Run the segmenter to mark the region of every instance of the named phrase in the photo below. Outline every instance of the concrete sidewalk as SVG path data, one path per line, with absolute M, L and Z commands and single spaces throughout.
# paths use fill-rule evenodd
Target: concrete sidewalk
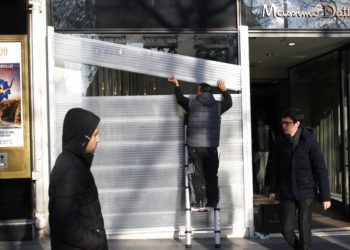
M 267 237 L 244 238 L 222 239 L 221 246 L 222 250 L 234 249 L 251 250 L 249 249 L 258 250 L 268 249 L 281 250 L 286 250 L 291 249 L 280 234 L 274 234 Z M 109 240 L 109 250 L 161 250 L 186 249 L 185 244 L 185 240 L 181 238 L 182 239 L 142 240 Z M 313 232 L 313 249 L 318 250 L 331 250 L 350 249 L 350 230 L 339 230 L 335 231 L 329 231 Z M 50 250 L 50 239 L 42 241 L 12 242 L 0 242 L 0 250 Z M 214 239 L 192 239 L 192 247 L 187 249 L 199 250 L 218 249 L 214 247 Z

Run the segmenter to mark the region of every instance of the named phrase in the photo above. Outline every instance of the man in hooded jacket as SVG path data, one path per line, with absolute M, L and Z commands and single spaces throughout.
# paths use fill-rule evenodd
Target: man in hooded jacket
M 51 245 L 53 250 L 107 250 L 108 248 L 97 188 L 92 174 L 90 170 L 95 150 L 99 141 L 99 130 L 98 126 L 100 118 L 91 112 L 80 108 L 73 108 L 67 112 L 64 120 L 62 142 L 62 152 L 57 158 L 55 165 L 50 175 L 49 196 L 49 221 L 51 233 Z
M 207 204 L 204 206 L 209 207 L 216 208 L 219 201 L 218 173 L 219 161 L 217 149 L 219 145 L 221 120 L 221 115 L 232 106 L 232 100 L 223 80 L 218 80 L 217 85 L 223 96 L 223 100 L 219 101 L 215 100 L 213 95 L 211 86 L 204 83 L 197 85 L 196 94 L 188 98 L 183 95 L 176 77 L 173 75 L 168 81 L 175 86 L 175 94 L 177 99 L 177 103 L 187 112 L 188 123 L 187 136 L 186 140 L 189 147 L 189 153 L 196 169 L 200 173 L 193 175 L 193 182 L 198 182 L 197 186 L 201 185 L 205 181 L 205 189 Z M 194 207 L 201 206 L 200 202 L 201 196 L 196 201 L 192 201 Z M 199 187 L 194 188 L 199 190 Z M 191 185 L 197 185 L 193 183 Z M 202 178 L 205 180 L 200 180 Z

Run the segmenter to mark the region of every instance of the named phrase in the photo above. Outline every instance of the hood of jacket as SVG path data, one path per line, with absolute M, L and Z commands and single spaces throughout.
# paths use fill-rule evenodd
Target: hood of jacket
M 199 102 L 205 106 L 211 106 L 215 104 L 216 102 L 215 98 L 214 98 L 213 94 L 206 92 L 204 92 L 200 95 L 199 95 L 196 97 Z
M 308 127 L 302 127 L 301 137 L 307 138 L 312 137 L 314 136 L 312 128 Z
M 62 151 L 69 151 L 79 156 L 86 158 L 85 150 L 89 141 L 100 121 L 99 117 L 93 113 L 87 110 L 80 108 L 73 108 L 68 111 L 64 119 L 63 127 L 62 142 Z

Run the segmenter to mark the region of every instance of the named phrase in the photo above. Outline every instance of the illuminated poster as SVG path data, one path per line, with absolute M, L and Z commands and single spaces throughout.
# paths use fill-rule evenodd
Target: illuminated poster
M 0 44 L 0 147 L 23 147 L 23 124 L 22 119 L 22 89 L 21 66 L 21 42 L 5 42 Z

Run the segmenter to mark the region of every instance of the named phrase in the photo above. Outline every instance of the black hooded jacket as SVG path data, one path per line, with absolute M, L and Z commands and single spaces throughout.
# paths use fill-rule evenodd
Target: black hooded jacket
M 49 195 L 49 221 L 51 233 L 51 245 L 53 250 L 76 250 L 80 249 L 99 250 L 106 250 L 108 247 L 104 227 L 104 223 L 96 185 L 90 169 L 94 155 L 85 153 L 86 147 L 93 133 L 99 124 L 100 118 L 87 110 L 75 108 L 68 111 L 65 117 L 63 126 L 62 147 L 63 151 L 58 157 L 50 176 Z
M 330 201 L 330 191 L 328 175 L 324 159 L 319 146 L 311 130 L 307 128 L 299 128 L 297 142 L 285 134 L 280 134 L 275 140 L 272 155 L 270 178 L 270 193 L 278 193 L 281 199 L 303 200 L 310 199 L 314 199 L 318 189 L 319 191 L 319 199 L 322 201 Z

